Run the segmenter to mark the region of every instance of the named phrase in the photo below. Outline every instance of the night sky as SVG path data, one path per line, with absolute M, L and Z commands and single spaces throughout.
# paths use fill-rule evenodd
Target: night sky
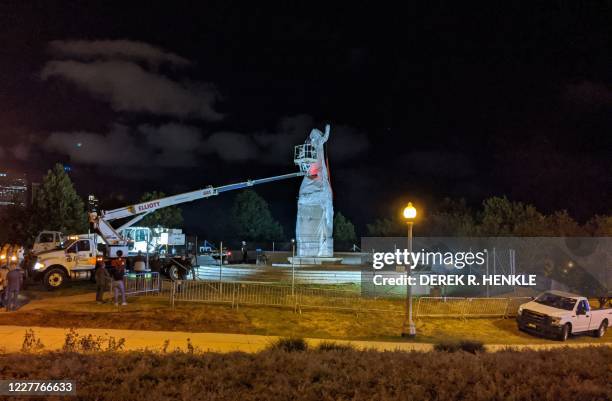
M 545 213 L 564 208 L 581 221 L 597 213 L 612 213 L 612 13 L 609 2 L 506 2 L 512 5 L 468 8 L 460 1 L 425 9 L 384 7 L 381 2 L 352 2 L 350 7 L 330 2 L 321 9 L 309 2 L 277 6 L 227 0 L 220 2 L 199 2 L 186 6 L 160 6 L 154 2 L 96 6 L 47 1 L 2 2 L 0 9 L 0 127 L 2 168 L 26 172 L 34 182 L 57 161 L 72 166 L 71 175 L 80 194 L 96 193 L 106 209 L 134 202 L 144 191 L 159 190 L 172 193 L 295 171 L 292 161 L 293 146 L 304 141 L 312 128 L 332 124 L 329 152 L 335 208 L 354 221 L 360 231 L 376 217 L 391 217 L 408 198 L 431 208 L 444 197 L 464 198 L 476 208 L 485 197 L 499 195 L 534 204 Z M 185 206 L 186 229 L 214 238 L 222 233 L 235 193 Z M 293 230 L 299 179 L 255 188 L 271 203 L 272 212 L 289 232 Z

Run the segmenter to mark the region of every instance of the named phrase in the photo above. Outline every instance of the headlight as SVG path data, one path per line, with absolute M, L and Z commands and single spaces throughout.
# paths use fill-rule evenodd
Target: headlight
M 37 262 L 34 265 L 34 270 L 39 270 L 44 268 L 46 266 L 43 263 Z
M 551 324 L 554 325 L 559 325 L 561 320 L 561 317 L 552 317 L 551 320 Z
M 518 311 L 518 315 L 522 315 L 523 310 L 523 306 L 519 306 Z

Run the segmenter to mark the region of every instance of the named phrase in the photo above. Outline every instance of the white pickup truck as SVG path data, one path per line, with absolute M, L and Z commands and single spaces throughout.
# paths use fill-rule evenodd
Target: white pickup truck
M 518 310 L 517 321 L 519 330 L 531 332 L 554 337 L 562 341 L 566 341 L 571 334 L 590 332 L 596 337 L 603 337 L 612 319 L 612 308 L 603 309 L 592 309 L 587 298 L 571 293 L 559 291 L 548 291 L 541 294 L 533 300 L 520 306 Z

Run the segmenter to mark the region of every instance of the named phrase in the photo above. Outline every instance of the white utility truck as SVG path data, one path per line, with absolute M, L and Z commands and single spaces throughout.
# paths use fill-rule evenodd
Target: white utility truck
M 612 308 L 604 308 L 596 309 L 591 307 L 587 298 L 571 293 L 559 291 L 548 291 L 541 294 L 532 301 L 521 305 L 518 310 L 517 321 L 519 330 L 531 332 L 547 336 L 552 336 L 562 341 L 566 341 L 571 334 L 590 332 L 596 337 L 603 337 L 612 319 Z
M 35 239 L 32 251 L 34 254 L 38 254 L 42 252 L 54 249 L 59 247 L 66 241 L 62 233 L 58 231 L 41 231 Z
M 160 227 L 153 228 L 136 226 L 125 228 L 118 231 L 128 242 L 128 249 L 129 255 L 134 255 L 139 252 L 144 253 L 157 254 L 169 254 L 174 247 L 184 247 L 186 243 L 186 237 L 181 229 Z
M 42 280 L 48 289 L 55 289 L 61 287 L 67 279 L 81 277 L 90 277 L 94 273 L 97 258 L 103 258 L 107 261 L 118 256 L 116 252 L 121 251 L 124 257 L 130 255 L 130 244 L 132 253 L 135 253 L 133 238 L 131 243 L 127 236 L 132 235 L 142 236 L 145 232 L 137 229 L 129 230 L 132 226 L 150 213 L 163 208 L 210 197 L 229 191 L 247 188 L 255 185 L 302 176 L 308 173 L 302 170 L 299 172 L 216 187 L 211 187 L 140 203 L 109 211 L 91 212 L 89 216 L 91 232 L 97 234 L 83 234 L 69 237 L 65 240 L 61 233 L 48 231 L 40 234 L 37 238 L 40 242 L 34 245 L 36 259 L 32 266 L 31 277 Z M 166 256 L 160 259 L 162 264 L 159 271 L 174 279 L 183 279 L 191 269 L 191 259 L 183 257 Z M 132 217 L 131 219 L 116 229 L 111 225 L 111 221 Z M 181 237 L 181 233 L 172 233 L 166 232 L 165 241 L 174 241 Z M 139 241 L 139 246 L 147 247 Z M 145 237 L 142 241 L 150 241 Z M 164 233 L 160 233 L 162 238 Z

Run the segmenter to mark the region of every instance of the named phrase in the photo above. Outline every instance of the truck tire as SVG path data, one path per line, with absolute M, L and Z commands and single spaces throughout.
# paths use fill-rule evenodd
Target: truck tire
M 167 275 L 172 281 L 183 280 L 185 279 L 186 275 L 185 270 L 175 264 L 171 264 L 173 265 L 168 266 L 166 270 Z
M 59 288 L 63 286 L 66 282 L 67 278 L 66 274 L 63 269 L 59 268 L 51 268 L 44 274 L 43 278 L 43 282 L 47 290 L 51 291 Z
M 569 337 L 571 333 L 571 325 L 568 323 L 566 323 L 563 327 L 561 332 L 559 335 L 558 339 L 561 341 L 566 341 Z
M 607 328 L 607 320 L 602 321 L 602 322 L 597 330 L 595 330 L 594 335 L 596 338 L 600 338 L 604 336 Z

